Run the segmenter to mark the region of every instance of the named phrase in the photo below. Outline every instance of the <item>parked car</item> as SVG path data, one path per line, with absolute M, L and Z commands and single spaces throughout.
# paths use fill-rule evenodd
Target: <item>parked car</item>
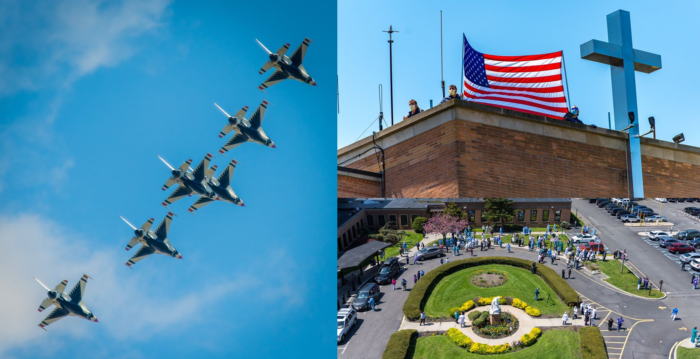
M 352 307 L 358 311 L 370 309 L 369 302 L 369 298 L 375 298 L 380 295 L 380 288 L 378 284 L 371 282 L 369 282 L 362 287 L 358 292 L 356 297 L 352 303 Z
M 597 198 L 589 198 L 588 201 L 590 203 L 594 203 L 599 199 Z
M 435 257 L 440 257 L 444 256 L 444 255 L 438 246 L 429 246 L 431 247 L 426 247 L 420 250 L 417 258 L 422 261 L 423 260 Z
M 337 315 L 337 343 L 339 344 L 345 341 L 346 335 L 355 324 L 357 319 L 357 313 L 355 309 L 351 308 L 342 308 Z
M 618 219 L 622 219 L 620 218 L 625 215 L 631 214 L 630 212 L 626 210 L 622 210 L 622 211 L 617 212 L 616 216 Z
M 657 240 L 661 237 L 671 237 L 670 233 L 665 231 L 651 231 L 649 235 L 649 239 L 653 240 Z
M 657 201 L 661 203 L 666 203 L 668 202 L 666 198 L 656 198 Z
M 605 198 L 598 198 L 595 203 L 597 204 L 595 205 L 598 205 L 602 203 L 603 202 L 609 202 L 609 199 Z
M 700 253 L 694 252 L 689 252 L 679 256 L 680 260 L 686 264 L 693 260 L 695 260 L 700 259 Z
M 392 257 L 385 261 L 375 278 L 375 280 L 378 284 L 382 284 L 391 282 L 391 279 L 398 274 L 400 270 L 400 266 L 398 257 Z
M 695 213 L 700 212 L 700 208 L 690 206 L 692 207 L 686 207 L 684 208 L 684 212 L 688 214 L 695 215 Z
M 675 203 L 679 201 L 675 198 L 667 198 L 667 201 L 670 203 Z
M 691 268 L 697 271 L 700 271 L 700 261 L 696 259 L 695 260 L 691 260 L 690 263 Z
M 684 243 L 672 243 L 668 245 L 668 251 L 675 254 L 682 253 L 686 253 L 695 252 L 695 248 Z
M 590 250 L 592 250 L 598 253 L 602 253 L 605 252 L 605 248 L 602 242 L 596 242 L 593 241 L 583 244 L 579 247 L 581 251 L 586 250 L 592 251 Z
M 659 246 L 665 248 L 666 248 L 672 243 L 683 243 L 679 240 L 671 237 L 661 236 L 663 237 L 659 237 Z
M 572 243 L 576 244 L 579 243 L 587 243 L 593 241 L 599 240 L 599 238 L 595 235 L 591 234 L 587 233 L 589 234 L 579 234 L 572 237 L 571 236 Z
M 612 216 L 617 216 L 617 214 L 621 212 L 625 212 L 629 213 L 628 211 L 621 207 L 617 207 L 619 208 L 614 209 L 610 212 Z
M 696 199 L 694 198 L 686 198 L 686 202 L 691 203 L 696 201 Z
M 663 222 L 667 221 L 667 218 L 664 216 L 657 215 L 653 215 L 645 218 L 645 221 L 648 222 L 656 222 L 657 220 Z
M 672 236 L 677 239 L 685 240 L 689 240 L 693 239 L 698 238 L 700 237 L 700 231 L 696 229 L 689 229 L 687 230 L 683 230 L 676 233 L 676 234 Z
M 677 202 L 682 203 L 686 202 L 687 200 L 687 198 L 677 198 Z
M 605 201 L 599 201 L 597 204 L 597 206 L 600 208 L 602 208 L 608 203 L 610 202 L 607 200 L 603 200 Z
M 622 222 L 627 223 L 637 223 L 641 221 L 641 218 L 640 218 L 633 214 L 627 214 L 629 215 L 624 215 L 620 218 Z
M 696 239 L 689 240 L 685 243 L 692 246 L 697 249 L 700 249 L 700 238 L 694 238 Z

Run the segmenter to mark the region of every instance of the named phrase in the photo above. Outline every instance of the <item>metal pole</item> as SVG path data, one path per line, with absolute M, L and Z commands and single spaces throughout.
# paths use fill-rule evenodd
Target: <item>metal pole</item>
M 442 93 L 443 99 L 445 96 L 445 85 L 443 73 L 443 44 L 442 23 L 442 9 L 440 12 L 440 28 L 441 58 L 441 79 Z
M 611 126 L 611 116 L 609 111 L 608 113 L 608 117 L 609 127 L 610 131 L 612 129 Z
M 390 25 L 390 30 L 388 31 L 382 31 L 384 32 L 388 32 L 390 36 L 390 38 L 388 42 L 390 46 L 390 93 L 391 115 L 391 123 L 392 127 L 394 125 L 393 104 L 393 71 L 392 48 L 392 44 L 393 42 L 392 37 L 392 33 L 397 32 L 399 31 L 393 31 L 392 25 Z

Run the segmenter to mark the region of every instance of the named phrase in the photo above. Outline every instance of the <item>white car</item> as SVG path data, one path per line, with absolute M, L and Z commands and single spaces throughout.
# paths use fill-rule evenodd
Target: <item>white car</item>
M 693 260 L 700 260 L 700 253 L 692 252 L 688 253 L 686 253 L 679 256 L 679 259 L 683 262 L 687 263 Z
M 649 237 L 650 239 L 654 240 L 658 240 L 659 237 L 667 236 L 671 236 L 672 235 L 668 232 L 664 231 L 651 231 Z
M 657 201 L 661 203 L 667 203 L 667 199 L 665 198 L 656 198 Z
M 627 223 L 637 223 L 641 221 L 641 218 L 633 214 L 629 214 L 631 215 L 625 215 L 621 216 L 621 221 Z
M 646 217 L 645 220 L 647 222 L 656 222 L 657 220 L 663 222 L 667 221 L 667 218 L 663 216 L 657 215 L 651 215 L 653 216 Z
M 352 308 L 342 308 L 337 315 L 337 343 L 339 344 L 345 340 L 347 334 L 350 330 L 355 324 L 357 319 L 357 312 Z
M 575 236 L 571 237 L 572 241 L 574 244 L 581 243 L 587 243 L 591 241 L 596 241 L 600 239 L 596 236 L 592 234 L 580 234 Z
M 691 268 L 692 268 L 697 271 L 700 271 L 700 261 L 696 259 L 691 261 L 690 260 L 690 264 Z

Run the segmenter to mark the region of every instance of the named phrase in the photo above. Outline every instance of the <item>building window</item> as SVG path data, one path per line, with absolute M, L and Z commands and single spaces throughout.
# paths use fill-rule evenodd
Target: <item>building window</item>
M 481 217 L 480 219 L 482 223 L 486 223 L 487 221 L 486 217 L 485 216 L 485 212 L 487 211 L 481 210 L 480 213 L 480 217 Z
M 372 215 L 368 215 L 367 218 L 367 222 L 370 227 L 374 226 L 374 216 Z
M 400 218 L 401 222 L 400 221 L 401 226 L 408 226 L 408 216 L 406 215 L 400 215 Z
M 396 215 L 389 215 L 389 222 L 393 222 L 395 226 L 397 224 Z
M 467 219 L 469 223 L 475 223 L 475 210 L 471 210 L 467 211 Z
M 561 220 L 561 210 L 556 210 L 554 211 L 555 215 L 554 221 L 556 222 L 560 222 Z
M 537 210 L 532 210 L 530 211 L 531 215 L 530 218 L 530 222 L 537 222 Z
M 549 218 L 549 210 L 543 210 L 543 217 L 542 219 L 543 223 L 548 223 L 550 221 Z
M 525 211 L 522 210 L 518 211 L 517 216 L 518 219 L 516 219 L 520 222 L 524 222 L 525 221 L 524 212 Z
M 412 215 L 411 216 L 411 223 L 413 223 L 418 216 L 419 215 L 414 215 L 416 214 Z
M 386 223 L 385 219 L 385 215 L 378 215 L 378 225 L 380 226 L 384 226 Z

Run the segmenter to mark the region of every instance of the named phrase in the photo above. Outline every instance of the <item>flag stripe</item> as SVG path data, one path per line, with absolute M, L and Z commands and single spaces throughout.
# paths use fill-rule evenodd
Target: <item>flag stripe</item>
M 555 63 L 551 64 L 535 66 L 527 66 L 511 67 L 497 66 L 485 64 L 485 68 L 487 71 L 506 72 L 534 72 L 552 70 L 557 69 L 561 69 L 561 63 Z
M 503 100 L 510 99 L 519 99 L 529 101 L 533 103 L 536 103 L 549 106 L 560 107 L 566 108 L 566 104 L 563 97 L 553 98 L 554 99 L 546 98 L 534 98 L 528 95 L 513 95 L 497 93 L 485 94 L 480 93 L 473 91 L 465 90 L 465 96 L 470 95 L 467 97 L 474 98 L 478 98 L 497 97 Z
M 563 60 L 560 56 L 555 58 L 545 59 L 541 60 L 519 61 L 501 61 L 491 60 L 485 59 L 485 65 L 499 66 L 504 67 L 513 67 L 534 66 L 543 65 L 555 63 L 559 63 Z
M 549 117 L 555 119 L 562 119 L 566 112 L 554 111 L 550 111 L 530 106 L 515 104 L 508 102 L 489 100 L 481 100 L 475 99 L 471 102 L 476 102 L 491 105 L 498 107 L 532 114 Z
M 528 91 L 534 89 L 556 87 L 556 86 L 561 87 L 562 85 L 562 81 L 543 82 L 525 83 L 512 83 L 493 81 L 489 81 L 489 85 L 492 87 L 499 86 L 511 88 L 522 88 Z
M 475 96 L 465 92 L 465 96 L 469 98 L 476 99 L 476 102 L 488 100 L 499 101 L 509 102 L 507 103 L 524 105 L 533 107 L 554 112 L 558 112 L 563 111 L 562 116 L 566 113 L 566 105 L 560 106 L 550 106 L 543 104 L 535 102 L 537 100 L 525 99 L 523 100 L 514 98 L 513 96 L 506 97 L 496 96 Z
M 534 72 L 515 72 L 509 73 L 497 72 L 486 70 L 486 75 L 494 77 L 503 78 L 512 78 L 535 77 L 541 77 L 548 76 L 561 75 L 561 70 L 554 70 Z
M 493 88 L 482 87 L 467 81 L 463 84 L 472 91 L 486 94 L 499 93 L 499 94 L 512 95 L 526 96 L 538 99 L 549 98 L 564 97 L 563 86 L 559 91 L 546 93 L 534 92 L 531 91 L 527 92 L 515 90 L 497 90 Z
M 505 61 L 523 61 L 538 60 L 549 59 L 559 57 L 562 55 L 562 51 L 546 54 L 536 55 L 514 56 L 502 56 L 483 54 L 484 59 L 488 60 Z
M 555 75 L 546 76 L 518 77 L 499 77 L 487 75 L 487 79 L 494 82 L 515 83 L 540 83 L 547 82 L 560 81 L 562 75 L 559 74 Z

